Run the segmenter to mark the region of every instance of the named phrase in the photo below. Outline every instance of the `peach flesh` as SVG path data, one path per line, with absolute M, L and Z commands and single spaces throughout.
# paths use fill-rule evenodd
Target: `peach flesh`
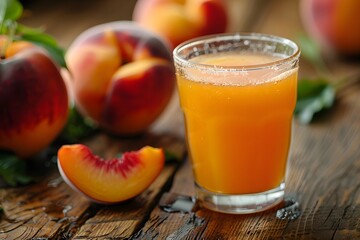
M 58 153 L 58 165 L 60 173 L 66 182 L 75 190 L 83 194 L 92 201 L 107 204 L 111 204 L 121 202 L 133 198 L 145 190 L 155 179 L 160 173 L 163 167 L 164 161 L 164 155 L 161 149 L 149 147 L 144 147 L 138 151 L 128 152 L 124 153 L 120 158 L 105 160 L 93 154 L 90 149 L 83 145 L 78 144 L 76 145 L 66 145 L 61 148 Z

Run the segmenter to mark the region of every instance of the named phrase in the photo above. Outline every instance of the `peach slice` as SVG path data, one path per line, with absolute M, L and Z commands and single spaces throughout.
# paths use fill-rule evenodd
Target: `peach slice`
M 148 146 L 144 147 L 137 151 L 125 152 L 121 157 L 107 160 L 93 154 L 87 146 L 80 144 L 65 145 L 60 148 L 58 152 L 58 165 L 60 173 L 67 184 L 76 190 L 82 193 L 90 199 L 95 202 L 108 204 L 117 203 L 133 198 L 143 192 L 157 177 L 160 173 L 164 165 L 165 160 L 164 151 L 160 148 L 155 148 Z

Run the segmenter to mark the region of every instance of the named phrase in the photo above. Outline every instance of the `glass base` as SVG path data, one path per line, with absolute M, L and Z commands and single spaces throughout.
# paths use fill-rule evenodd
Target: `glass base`
M 195 191 L 196 197 L 200 205 L 211 210 L 224 213 L 235 214 L 246 214 L 259 212 L 264 211 L 271 208 L 280 203 L 283 199 L 284 195 L 285 183 L 281 183 L 278 187 L 265 192 L 250 194 L 243 194 L 237 195 L 223 194 L 211 192 L 207 190 L 196 184 L 195 185 Z

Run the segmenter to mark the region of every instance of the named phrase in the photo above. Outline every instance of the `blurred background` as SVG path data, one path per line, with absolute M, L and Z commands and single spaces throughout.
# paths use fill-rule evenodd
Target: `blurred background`
M 60 45 L 65 48 L 69 46 L 76 36 L 89 27 L 105 22 L 123 20 L 131 20 L 133 8 L 136 2 L 135 0 L 106 0 L 102 1 L 92 0 L 78 0 L 74 1 L 70 0 L 57 1 L 37 0 L 23 0 L 24 12 L 21 22 L 32 27 L 40 27 L 46 30 L 45 32 L 55 37 Z
M 271 34 L 291 39 L 299 45 L 302 51 L 299 76 L 299 81 L 304 78 L 314 80 L 325 79 L 327 83 L 331 82 L 337 84 L 344 79 L 352 79 L 348 85 L 352 85 L 354 81 L 359 78 L 360 34 L 360 28 L 354 28 L 352 24 L 360 22 L 360 0 L 293 0 L 289 1 L 283 0 L 224 0 L 227 10 L 226 14 L 228 19 L 227 32 L 255 32 Z M 90 27 L 100 24 L 113 21 L 133 21 L 133 12 L 138 3 L 146 0 L 105 0 L 101 1 L 93 0 L 81 0 L 73 1 L 69 0 L 57 1 L 35 0 L 22 0 L 25 10 L 20 22 L 31 27 L 38 27 L 43 29 L 57 40 L 60 46 L 67 49 L 79 34 Z M 156 8 L 153 4 L 146 8 L 142 7 L 141 15 L 145 16 L 142 23 L 146 25 L 150 21 L 164 22 L 179 35 L 186 35 L 186 30 L 191 31 L 193 26 L 183 29 L 184 22 L 178 22 L 174 21 L 170 24 L 173 11 L 167 14 L 147 14 Z M 188 2 L 187 9 L 198 15 L 201 21 L 203 14 L 193 6 L 200 1 Z M 212 14 L 207 15 L 214 23 L 222 17 Z M 172 0 L 167 0 L 163 2 L 175 2 Z
M 131 20 L 136 0 L 78 0 L 74 1 L 70 0 L 57 1 L 37 0 L 22 0 L 25 10 L 24 15 L 21 20 L 22 23 L 35 27 L 43 27 L 47 33 L 55 37 L 61 46 L 67 47 L 76 36 L 84 30 L 94 25 L 111 21 L 126 20 Z M 230 23 L 227 31 L 241 31 L 245 32 L 254 31 L 264 32 L 279 35 L 290 38 L 295 38 L 299 33 L 303 31 L 300 21 L 298 7 L 299 1 L 273 0 L 227 0 L 227 3 L 230 15 Z M 281 25 L 277 24 L 281 21 Z

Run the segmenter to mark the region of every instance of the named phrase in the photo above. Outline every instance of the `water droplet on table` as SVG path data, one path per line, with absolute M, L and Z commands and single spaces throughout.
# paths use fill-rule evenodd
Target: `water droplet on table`
M 298 218 L 301 214 L 300 206 L 299 202 L 294 199 L 286 199 L 285 202 L 284 207 L 280 209 L 278 209 L 276 213 L 276 217 L 281 220 L 294 220 Z
M 177 212 L 186 213 L 193 212 L 193 210 L 196 204 L 195 198 L 191 196 L 181 195 L 173 193 L 164 193 L 164 194 L 161 199 L 159 205 L 160 209 L 164 211 L 169 213 L 173 213 Z
M 63 181 L 62 177 L 58 177 L 58 178 L 53 179 L 49 181 L 47 185 L 50 187 L 58 187 Z

